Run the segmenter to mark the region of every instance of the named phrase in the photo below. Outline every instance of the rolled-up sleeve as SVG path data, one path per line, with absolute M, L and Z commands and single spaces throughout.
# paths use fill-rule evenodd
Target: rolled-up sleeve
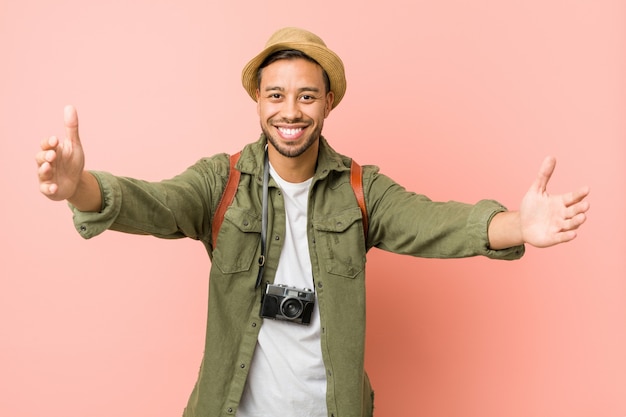
M 494 250 L 489 247 L 488 230 L 489 225 L 494 216 L 501 212 L 507 211 L 506 208 L 496 201 L 492 200 L 482 200 L 473 206 L 467 221 L 467 226 L 470 237 L 470 241 L 474 242 L 476 254 L 494 259 L 513 260 L 521 258 L 525 252 L 525 246 L 521 245 L 499 250 Z
M 110 173 L 94 171 L 90 171 L 97 181 L 100 187 L 102 202 L 102 206 L 100 212 L 84 212 L 77 209 L 69 203 L 70 208 L 73 213 L 73 219 L 74 225 L 79 234 L 85 239 L 89 239 L 96 236 L 109 229 L 115 221 L 120 211 L 121 203 L 121 188 L 116 178 Z

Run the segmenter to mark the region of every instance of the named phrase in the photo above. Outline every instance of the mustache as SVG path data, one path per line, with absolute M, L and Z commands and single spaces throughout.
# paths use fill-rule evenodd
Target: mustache
M 308 123 L 308 119 L 302 118 L 289 119 L 285 118 L 281 118 L 279 119 L 270 119 L 269 122 L 271 124 L 291 124 L 304 123 Z

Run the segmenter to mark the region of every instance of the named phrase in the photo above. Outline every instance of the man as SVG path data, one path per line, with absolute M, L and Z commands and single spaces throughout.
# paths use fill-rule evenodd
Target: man
M 350 158 L 337 154 L 321 135 L 324 120 L 344 96 L 346 85 L 342 61 L 315 34 L 296 28 L 284 28 L 272 35 L 263 51 L 249 62 L 242 72 L 243 87 L 256 102 L 263 134 L 258 141 L 245 147 L 235 167 L 241 174 L 234 200 L 226 212 L 216 243 L 212 240 L 213 220 L 229 177 L 229 157 L 223 154 L 203 159 L 178 176 L 155 184 L 105 173 L 85 171 L 76 111 L 69 105 L 64 112 L 68 139 L 47 138 L 36 157 L 41 192 L 52 200 L 67 200 L 73 209 L 76 228 L 83 237 L 92 238 L 107 229 L 169 238 L 190 237 L 203 242 L 212 261 L 205 354 L 198 379 L 183 416 L 372 416 L 373 396 L 364 367 L 365 321 L 365 256 L 371 247 L 414 256 L 449 258 L 482 255 L 497 259 L 517 259 L 523 255 L 525 242 L 541 248 L 575 239 L 577 229 L 586 219 L 588 188 L 562 195 L 547 195 L 546 188 L 556 162 L 546 158 L 536 180 L 522 200 L 519 211 L 508 211 L 495 201 L 485 200 L 473 205 L 452 202 L 438 203 L 406 190 L 371 166 L 364 167 L 362 180 L 368 223 L 367 227 L 350 182 Z M 286 301 L 293 290 L 301 307 L 305 298 L 311 317 L 305 319 L 298 309 L 293 318 L 288 311 L 272 311 L 270 289 L 282 290 Z

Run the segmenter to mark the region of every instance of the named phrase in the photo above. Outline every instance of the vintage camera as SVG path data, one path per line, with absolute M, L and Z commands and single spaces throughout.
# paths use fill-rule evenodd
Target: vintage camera
M 306 325 L 310 323 L 315 301 L 315 294 L 313 290 L 307 289 L 300 289 L 283 285 L 267 284 L 266 290 L 262 300 L 261 312 L 260 313 L 261 317 L 289 321 L 300 324 Z

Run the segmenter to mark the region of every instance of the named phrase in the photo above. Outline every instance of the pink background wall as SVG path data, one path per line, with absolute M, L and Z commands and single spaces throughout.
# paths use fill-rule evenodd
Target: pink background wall
M 66 204 L 49 202 L 37 192 L 34 155 L 42 138 L 63 133 L 62 108 L 69 102 L 78 107 L 88 167 L 154 180 L 175 175 L 201 156 L 238 150 L 259 135 L 255 106 L 240 85 L 239 72 L 277 27 L 295 24 L 317 32 L 344 59 L 348 78 L 348 95 L 327 121 L 325 134 L 336 148 L 364 163 L 372 163 L 409 188 L 441 200 L 454 199 L 470 202 L 489 196 L 515 209 L 546 154 L 560 158 L 550 189 L 559 193 L 587 183 L 592 188 L 590 218 L 575 243 L 546 250 L 528 249 L 525 259 L 510 263 L 478 259 L 447 261 L 412 259 L 372 251 L 368 265 L 368 368 L 377 392 L 377 416 L 479 417 L 524 416 L 626 416 L 626 5 L 620 0 L 434 1 L 177 1 L 0 0 L 0 179 L 3 246 L 0 255 L 0 415 L 21 417 L 180 416 L 196 377 L 203 346 L 209 262 L 200 244 L 192 241 L 168 241 L 110 233 L 86 242 L 74 232 Z

